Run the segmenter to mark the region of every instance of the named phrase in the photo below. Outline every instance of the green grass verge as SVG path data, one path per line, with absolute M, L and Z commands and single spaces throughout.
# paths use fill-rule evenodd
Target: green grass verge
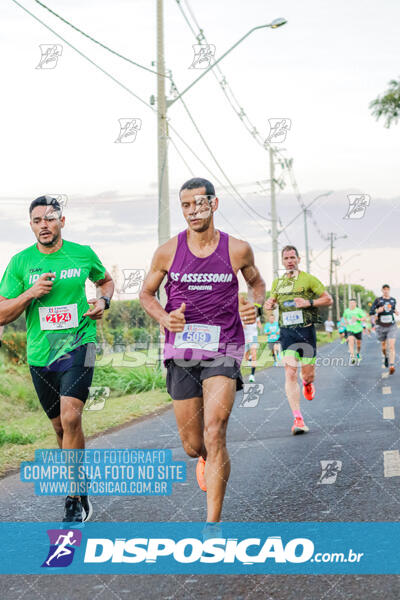
M 52 448 L 56 447 L 55 435 L 50 422 L 42 410 L 35 412 L 24 411 L 23 415 L 14 415 L 12 419 L 8 419 L 7 433 L 12 432 L 26 440 L 22 446 L 20 441 L 12 443 L 7 441 L 0 446 L 0 476 L 13 469 L 18 468 L 21 461 L 34 459 L 34 449 L 43 448 Z M 83 411 L 83 428 L 87 438 L 108 429 L 128 422 L 135 418 L 146 415 L 170 404 L 170 399 L 166 391 L 158 390 L 138 394 L 107 398 L 104 409 L 96 411 Z

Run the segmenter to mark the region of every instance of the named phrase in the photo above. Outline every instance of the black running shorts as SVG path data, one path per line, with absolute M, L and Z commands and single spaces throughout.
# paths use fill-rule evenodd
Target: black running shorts
M 358 340 L 362 340 L 362 331 L 356 333 L 349 331 L 348 332 L 348 337 L 352 336 L 356 338 Z
M 68 396 L 76 398 L 85 403 L 87 399 L 93 376 L 96 352 L 96 347 L 94 343 L 89 343 L 80 346 L 67 354 L 62 356 L 51 364 L 45 367 L 29 366 L 34 386 L 40 402 L 49 419 L 57 418 L 60 414 L 60 396 Z
M 183 400 L 195 397 L 203 397 L 202 383 L 205 379 L 221 375 L 232 379 L 236 379 L 236 391 L 243 389 L 243 381 L 239 364 L 235 361 L 233 357 L 224 356 L 213 359 L 201 360 L 197 362 L 171 359 L 166 360 L 167 374 L 166 380 L 168 392 L 173 400 Z
M 317 346 L 316 339 L 316 333 L 314 325 L 303 327 L 281 327 L 280 332 L 280 342 L 283 354 L 283 356 L 292 356 L 302 364 L 314 364 L 316 357 L 316 350 Z

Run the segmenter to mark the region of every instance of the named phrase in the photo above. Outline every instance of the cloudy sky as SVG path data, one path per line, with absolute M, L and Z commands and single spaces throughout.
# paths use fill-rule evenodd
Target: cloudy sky
M 294 159 L 294 172 L 305 203 L 330 189 L 334 193 L 314 203 L 309 228 L 313 272 L 327 284 L 329 255 L 324 237 L 331 231 L 337 234 L 335 257 L 341 257 L 339 279 L 359 281 L 377 292 L 384 279 L 400 294 L 400 282 L 394 266 L 400 259 L 397 235 L 400 203 L 397 178 L 400 149 L 400 126 L 386 129 L 369 114 L 368 103 L 386 89 L 389 80 L 398 76 L 400 5 L 394 0 L 377 3 L 358 0 L 269 1 L 189 0 L 190 8 L 219 56 L 251 28 L 283 15 L 289 21 L 283 28 L 257 30 L 221 62 L 221 68 L 239 102 L 264 139 L 269 133 L 268 118 L 290 118 L 292 127 L 281 146 L 285 155 Z M 33 241 L 27 222 L 27 203 L 41 193 L 62 193 L 68 196 L 66 238 L 93 246 L 108 267 L 147 269 L 157 242 L 157 139 L 155 115 L 147 103 L 156 90 L 155 76 L 117 58 L 62 23 L 32 0 L 17 1 L 64 38 L 64 42 L 11 0 L 1 2 L 2 93 L 1 130 L 2 185 L 0 192 L 0 273 L 12 255 Z M 194 173 L 214 180 L 221 202 L 217 226 L 252 243 L 267 285 L 271 282 L 271 245 L 268 220 L 269 202 L 268 183 L 263 193 L 255 182 L 269 178 L 268 155 L 252 138 L 228 103 L 211 72 L 184 97 L 192 115 L 222 169 L 239 192 L 260 215 L 245 207 L 208 152 L 179 101 L 169 109 L 169 122 L 179 135 L 171 131 L 169 158 L 171 235 L 184 228 L 176 193 L 180 184 Z M 125 56 L 151 69 L 156 56 L 155 0 L 48 0 L 46 4 L 78 27 Z M 180 91 L 201 72 L 191 69 L 195 39 L 178 8 L 176 0 L 165 0 L 165 56 Z M 278 195 L 278 212 L 283 227 L 299 213 L 299 206 L 287 175 L 285 187 Z M 366 193 L 371 200 L 362 219 L 345 219 L 349 193 Z M 142 124 L 133 143 L 116 144 L 120 118 L 140 118 Z M 61 44 L 63 50 L 54 69 L 38 69 L 42 44 Z M 281 245 L 289 240 L 304 251 L 303 223 L 301 217 L 279 236 Z M 147 107 L 71 48 L 67 41 L 146 102 Z M 183 145 L 182 138 L 194 152 Z

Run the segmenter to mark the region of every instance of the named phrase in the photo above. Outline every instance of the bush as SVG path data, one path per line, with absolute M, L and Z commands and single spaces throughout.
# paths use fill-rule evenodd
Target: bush
M 14 444 L 18 444 L 23 445 L 33 443 L 37 438 L 33 435 L 24 435 L 19 432 L 15 431 L 5 431 L 4 427 L 0 427 L 0 446 L 1 446 L 7 443 Z
M 151 335 L 149 331 L 145 329 L 141 328 L 134 328 L 131 330 L 133 335 L 134 341 L 136 343 L 147 343 L 151 341 Z
M 5 354 L 6 358 L 10 361 L 15 364 L 22 364 L 27 362 L 27 341 L 26 332 L 18 331 L 14 331 L 12 332 L 8 332 L 3 336 L 2 341 L 2 348 Z
M 144 392 L 156 389 L 165 389 L 166 386 L 164 374 L 160 369 L 154 369 L 147 367 L 143 367 L 131 369 L 107 367 L 96 367 L 92 385 L 97 386 L 107 386 L 119 395 Z
M 127 377 L 124 378 L 124 393 L 128 394 L 131 393 L 139 393 L 157 389 L 162 389 L 166 387 L 164 375 L 160 369 L 152 369 L 144 367 L 146 368 L 131 370 Z

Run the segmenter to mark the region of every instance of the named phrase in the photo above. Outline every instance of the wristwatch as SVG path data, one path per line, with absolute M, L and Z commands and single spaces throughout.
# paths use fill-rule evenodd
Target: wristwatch
M 256 308 L 257 316 L 260 317 L 262 316 L 263 312 L 262 305 L 257 303 L 254 303 L 254 305 Z
M 110 304 L 111 298 L 106 296 L 102 296 L 98 299 L 103 299 L 105 302 L 105 306 L 104 310 L 108 310 L 110 308 Z
M 314 303 L 313 299 L 309 299 L 311 309 L 313 307 Z

